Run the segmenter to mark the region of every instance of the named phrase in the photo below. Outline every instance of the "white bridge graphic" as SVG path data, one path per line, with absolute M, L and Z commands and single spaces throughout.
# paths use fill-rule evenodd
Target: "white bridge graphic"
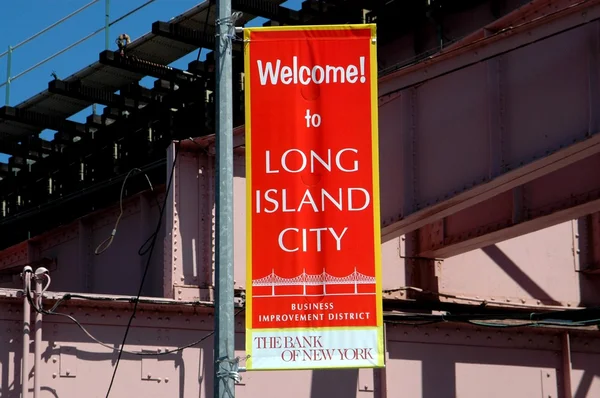
M 328 274 L 324 269 L 322 273 L 316 274 L 307 274 L 305 270 L 298 276 L 290 278 L 285 278 L 277 275 L 273 269 L 269 275 L 252 281 L 252 287 L 271 287 L 271 296 L 275 296 L 275 288 L 279 286 L 303 286 L 303 296 L 306 296 L 306 286 L 323 286 L 323 295 L 327 294 L 326 289 L 327 285 L 354 285 L 354 293 L 339 293 L 330 295 L 347 295 L 366 294 L 371 295 L 376 293 L 358 293 L 358 285 L 372 285 L 376 284 L 376 277 L 365 275 L 359 272 L 355 268 L 352 273 L 343 277 L 339 277 Z M 266 296 L 253 296 L 256 297 L 268 297 Z M 287 295 L 290 296 L 301 296 L 299 295 Z

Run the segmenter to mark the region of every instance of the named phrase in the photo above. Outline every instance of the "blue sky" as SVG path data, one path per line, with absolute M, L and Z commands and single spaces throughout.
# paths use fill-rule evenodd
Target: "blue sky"
M 92 1 L 93 0 L 18 0 L 16 1 L 4 1 L 0 15 L 0 54 L 5 52 L 9 45 L 14 46 Z M 17 49 L 13 50 L 11 77 L 16 75 L 100 28 L 104 27 L 105 0 L 100 0 L 72 18 Z M 103 31 L 86 41 L 12 82 L 10 93 L 10 105 L 14 106 L 45 89 L 53 71 L 61 78 L 65 78 L 98 60 L 98 54 L 105 49 L 105 36 Z M 112 26 L 110 32 L 111 49 L 115 49 L 114 39 L 121 33 L 128 33 L 133 40 L 150 31 L 152 22 L 159 20 L 166 21 L 203 2 L 199 0 L 156 0 L 143 9 Z M 111 21 L 147 2 L 147 0 L 110 0 Z M 6 81 L 7 73 L 7 56 L 0 57 L 0 84 Z M 197 56 L 196 52 L 175 62 L 171 65 L 186 69 L 189 62 Z M 90 108 L 69 119 L 82 122 L 91 112 Z M 301 0 L 290 0 L 283 4 L 292 9 L 299 9 Z M 0 107 L 5 104 L 5 86 L 0 91 Z M 52 139 L 54 131 L 42 132 L 42 138 Z M 247 25 L 260 25 L 266 20 L 258 18 Z M 141 83 L 150 87 L 154 79 L 146 78 Z M 0 161 L 6 162 L 6 156 L 0 154 Z M 208 50 L 203 50 L 203 58 Z

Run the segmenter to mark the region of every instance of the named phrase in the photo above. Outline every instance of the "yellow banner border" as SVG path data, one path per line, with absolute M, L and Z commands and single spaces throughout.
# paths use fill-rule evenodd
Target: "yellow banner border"
M 377 364 L 372 366 L 360 366 L 360 368 L 380 368 L 385 366 L 385 351 L 382 293 L 381 234 L 380 202 L 379 163 L 378 99 L 377 46 L 376 24 L 347 24 L 345 25 L 315 25 L 293 26 L 253 27 L 243 29 L 244 55 L 245 121 L 246 187 L 246 256 L 245 341 L 247 358 L 246 363 L 246 370 L 252 370 L 252 354 L 249 350 L 252 346 L 252 233 L 252 173 L 251 122 L 250 45 L 252 32 L 278 31 L 345 30 L 362 30 L 369 29 L 371 33 L 371 41 L 369 62 L 370 68 L 371 123 L 372 171 L 372 182 L 374 234 L 374 252 L 376 287 L 376 310 L 378 337 L 378 351 Z M 269 328 L 260 330 L 279 331 L 351 330 L 370 329 L 374 327 L 342 327 L 324 328 Z M 357 368 L 355 364 L 347 367 L 323 367 L 259 369 L 255 370 L 292 370 Z

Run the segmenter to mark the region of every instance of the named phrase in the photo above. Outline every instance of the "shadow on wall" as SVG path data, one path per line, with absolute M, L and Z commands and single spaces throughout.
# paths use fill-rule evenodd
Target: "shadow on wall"
M 8 329 L 8 335 L 3 333 L 0 345 L 6 349 L 0 349 L 0 398 L 19 398 L 21 390 L 20 373 L 19 371 L 14 371 L 21 368 L 22 353 L 22 346 L 21 341 L 16 338 L 19 331 L 15 329 L 11 336 L 10 329 Z M 0 327 L 5 328 L 6 324 L 0 325 Z M 12 364 L 9 362 L 12 358 Z M 12 355 L 9 353 L 15 353 Z
M 387 368 L 388 376 L 388 393 L 390 397 L 417 398 L 457 398 L 501 397 L 524 398 L 543 396 L 564 398 L 564 386 L 560 348 L 556 350 L 522 349 L 517 344 L 513 347 L 487 347 L 479 343 L 471 346 L 463 344 L 462 336 L 457 340 L 452 328 L 447 328 L 446 340 L 453 340 L 446 343 L 432 342 L 432 344 L 412 341 L 388 341 L 389 357 Z M 596 392 L 598 386 L 592 386 L 599 375 L 596 355 L 588 353 L 585 359 L 579 352 L 573 355 L 572 368 L 583 373 L 578 383 L 575 377 L 572 382 L 573 398 L 588 398 L 599 396 Z M 498 337 L 497 330 L 485 329 L 481 331 L 490 336 L 493 343 Z M 530 334 L 533 340 L 546 338 L 541 335 Z M 547 382 L 540 383 L 540 377 L 545 375 L 549 378 Z M 334 395 L 330 397 L 355 397 L 355 395 Z
M 531 296 L 539 300 L 544 304 L 549 305 L 561 305 L 558 301 L 554 300 L 547 292 L 532 279 L 497 246 L 496 244 L 482 248 L 481 250 L 492 260 L 525 291 Z
M 577 226 L 578 238 L 576 248 L 579 254 L 579 269 L 583 272 L 579 272 L 580 296 L 580 305 L 585 306 L 600 305 L 600 273 L 596 269 L 591 272 L 584 272 L 589 268 L 597 268 L 599 264 L 594 264 L 594 258 L 598 256 L 594 252 L 598 244 L 594 241 L 598 239 L 595 235 L 599 229 L 593 227 L 592 223 L 595 221 L 595 215 L 588 215 L 577 220 Z
M 335 397 L 352 398 L 357 397 L 358 387 L 358 369 L 341 369 L 339 370 L 320 370 L 312 372 L 312 378 L 310 398 L 331 398 Z

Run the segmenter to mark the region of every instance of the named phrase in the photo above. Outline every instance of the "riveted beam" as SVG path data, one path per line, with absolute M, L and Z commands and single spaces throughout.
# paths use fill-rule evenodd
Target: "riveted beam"
M 152 62 L 137 57 L 122 55 L 120 53 L 106 50 L 100 53 L 99 62 L 102 64 L 146 76 L 156 77 L 154 78 L 176 81 L 183 84 L 198 81 L 198 76 L 186 71 L 173 67 Z
M 383 240 L 387 241 L 489 200 L 496 196 L 512 193 L 513 189 L 561 169 L 600 152 L 600 131 L 597 106 L 600 96 L 600 74 L 598 53 L 600 14 L 600 1 L 587 1 L 584 14 L 573 11 L 582 8 L 582 4 L 541 17 L 522 22 L 531 29 L 520 28 L 503 35 L 493 33 L 463 48 L 452 49 L 398 73 L 380 79 L 381 101 L 390 93 L 408 94 L 410 89 L 416 91 L 415 131 L 413 137 L 415 179 L 413 188 L 392 208 L 382 207 L 382 213 L 395 216 L 383 227 Z M 399 124 L 380 117 L 380 142 L 383 147 L 398 134 Z M 394 99 L 387 107 L 395 106 L 399 112 L 403 109 L 402 100 Z M 398 183 L 382 180 L 382 185 Z
M 600 174 L 591 171 L 600 169 L 600 154 L 597 154 L 522 185 L 517 190 L 509 191 L 418 229 L 419 245 L 419 256 L 441 258 L 446 258 L 555 225 L 567 221 L 600 211 Z M 591 217 L 598 223 L 598 218 Z M 596 248 L 590 252 L 595 253 Z

